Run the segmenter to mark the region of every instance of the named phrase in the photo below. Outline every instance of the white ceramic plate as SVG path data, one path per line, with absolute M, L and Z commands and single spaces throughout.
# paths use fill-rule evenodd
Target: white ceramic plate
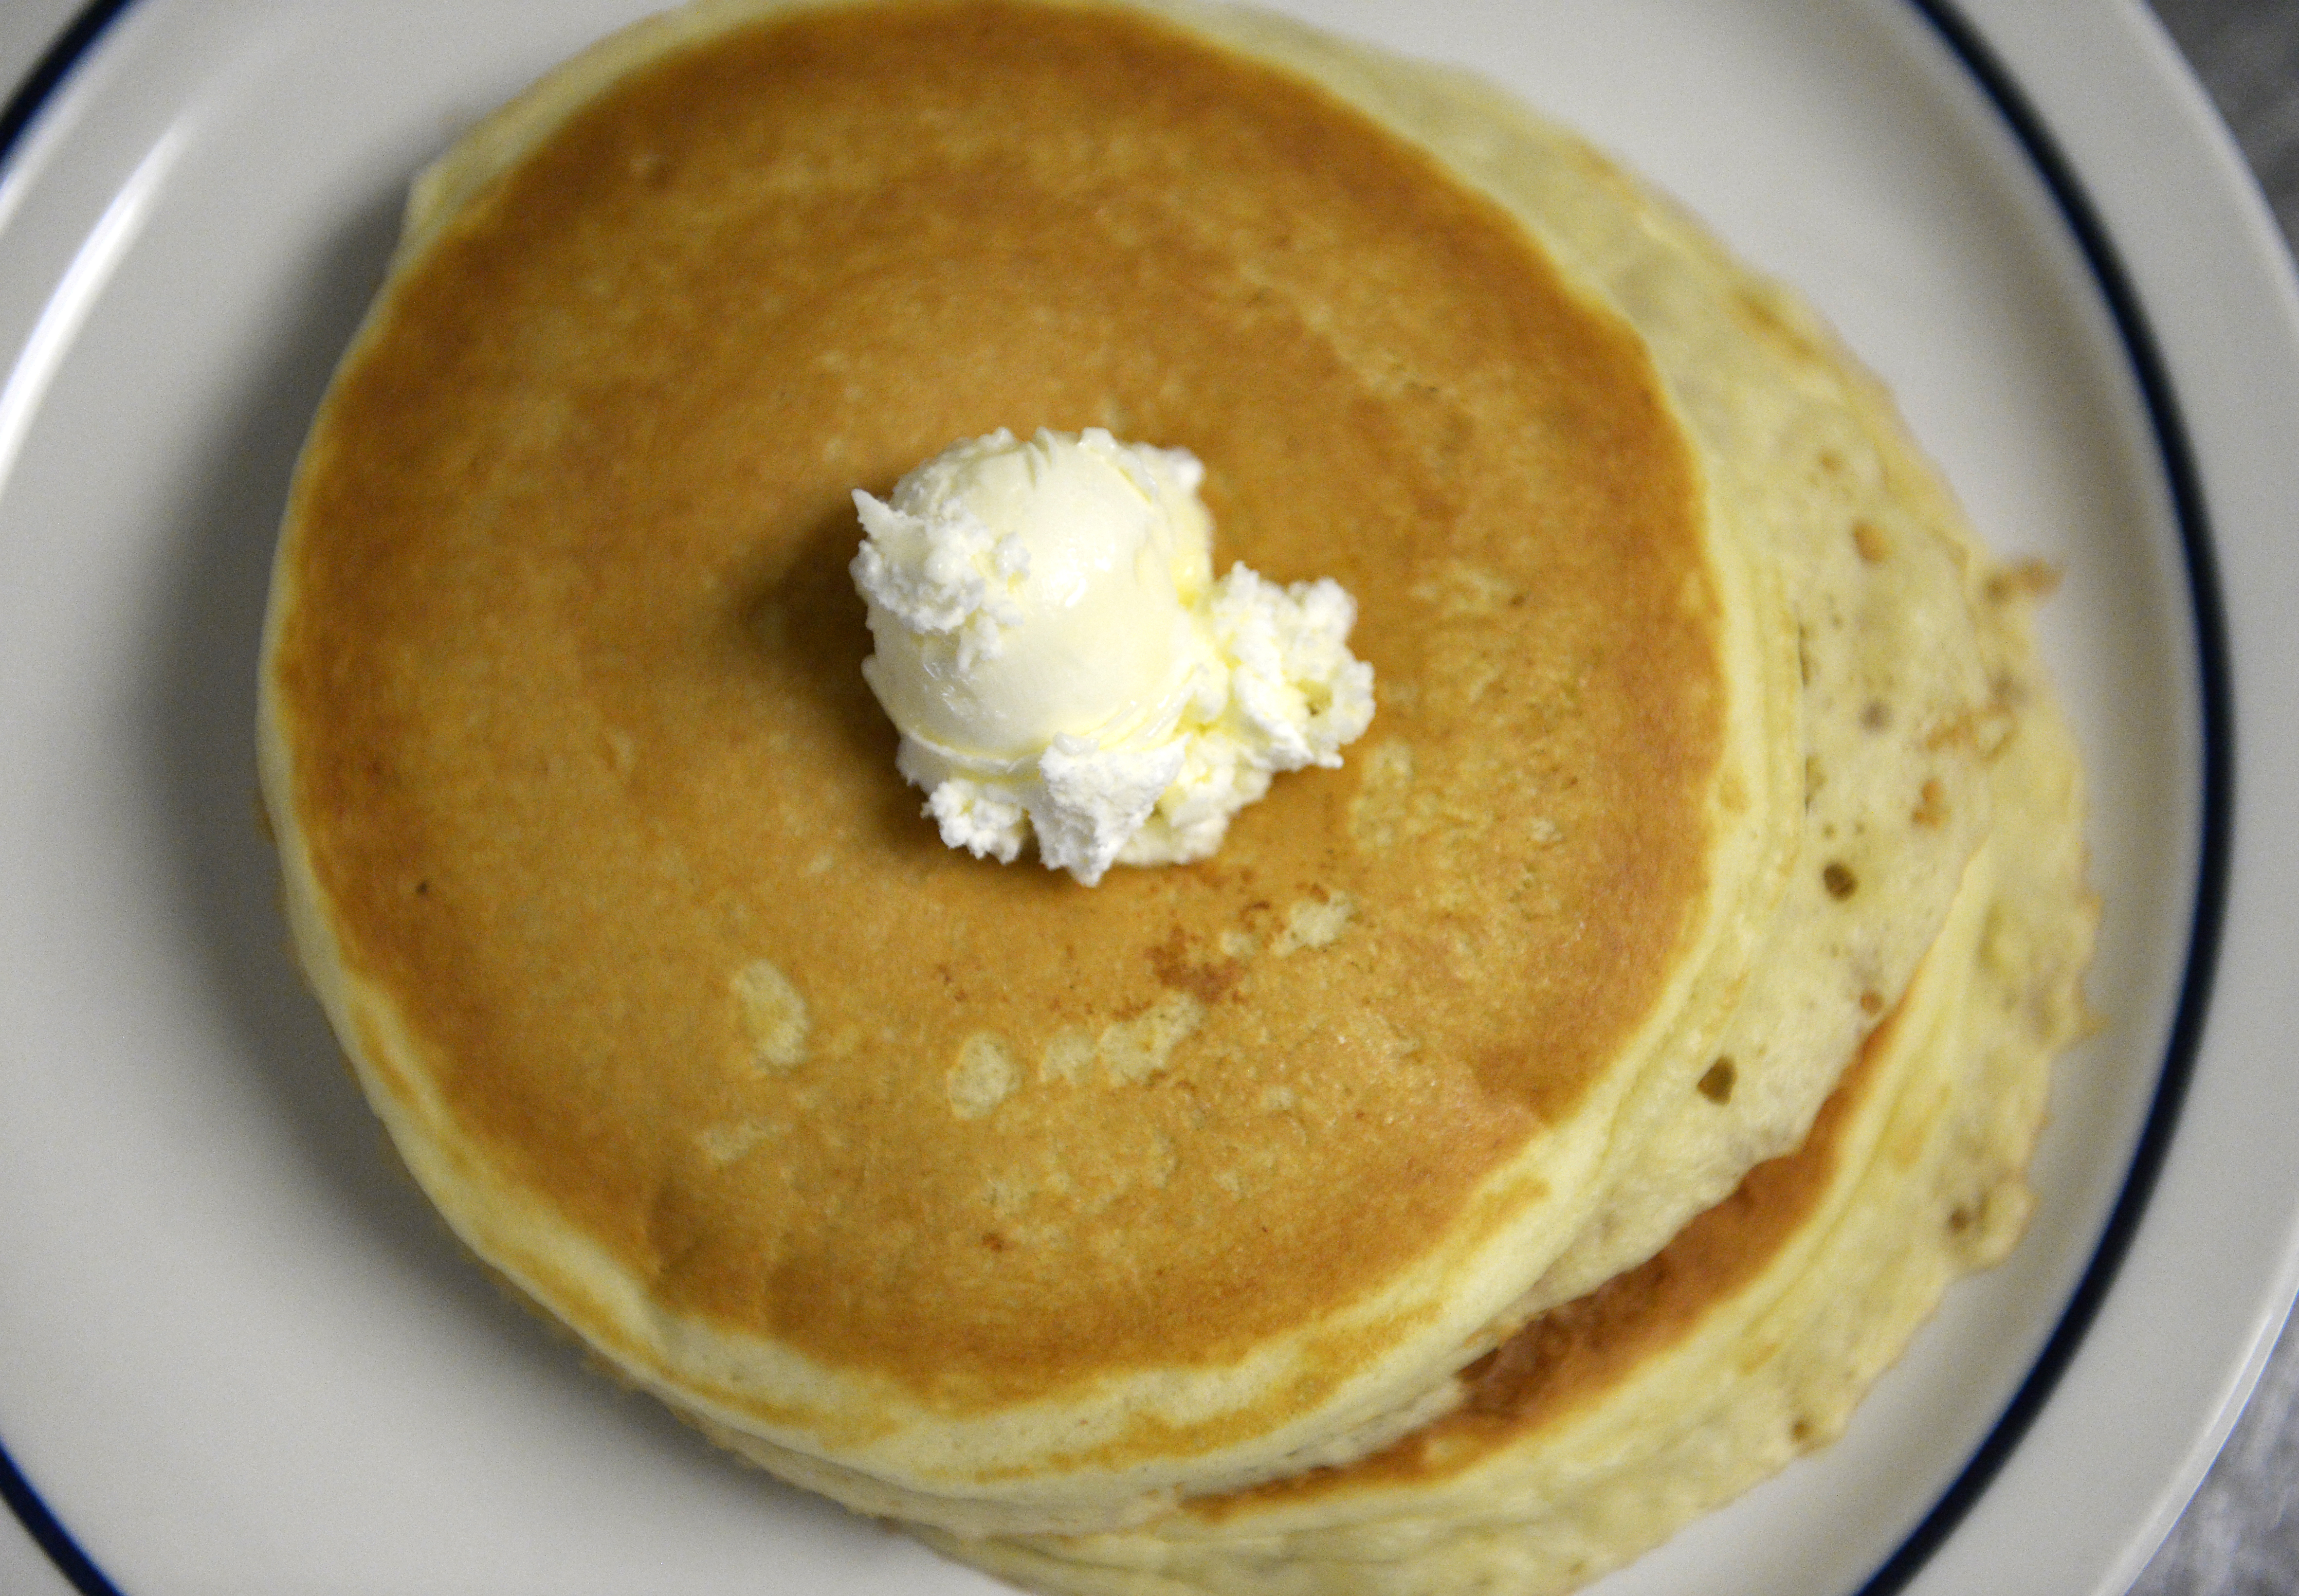
M 635 0 L 138 0 L 104 29 L 16 144 L 0 183 L 0 1440 L 19 1471 L 9 1491 L 81 1590 L 148 1592 L 950 1592 L 992 1588 L 909 1543 L 732 1466 L 653 1407 L 597 1379 L 462 1261 L 394 1163 L 284 955 L 251 771 L 254 649 L 273 527 L 298 438 L 385 260 L 405 180 L 470 119 L 637 8 Z M 2037 1172 L 2043 1210 L 2011 1265 L 1960 1290 L 1843 1440 L 1606 1584 L 1606 1592 L 2108 1592 L 2127 1584 L 2207 1462 L 2289 1302 L 2299 1225 L 2298 1096 L 2280 1079 L 2298 1019 L 2287 951 L 2299 893 L 2293 614 L 2299 611 L 2299 301 L 2257 199 L 2169 47 L 2140 12 L 1975 4 L 1969 39 L 1904 0 L 1556 0 L 1418 8 L 1332 0 L 1299 8 L 1329 26 L 1478 67 L 1589 130 L 1689 203 L 1746 256 L 1800 285 L 1886 377 L 1997 549 L 2063 565 L 2045 641 L 2088 753 L 2105 932 L 2092 988 L 2102 1028 L 2063 1067 Z M 2228 826 L 2227 707 L 2208 566 L 2214 547 L 2227 595 L 2244 806 Z M 2199 1031 L 2198 906 L 2227 932 L 2209 1023 Z M 2209 886 L 2233 839 L 2229 894 Z

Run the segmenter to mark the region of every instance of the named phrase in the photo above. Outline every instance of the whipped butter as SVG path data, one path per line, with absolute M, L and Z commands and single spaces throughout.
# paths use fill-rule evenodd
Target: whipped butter
M 1340 764 L 1340 748 L 1364 732 L 1374 713 L 1373 670 L 1346 649 L 1355 603 L 1331 578 L 1279 586 L 1240 564 L 1217 580 L 1211 572 L 1211 518 L 1197 495 L 1204 468 L 1188 451 L 1121 443 L 1101 428 L 1069 434 L 1043 430 L 1025 442 L 1003 430 L 952 446 L 901 477 L 889 500 L 853 494 L 866 537 L 851 566 L 875 642 L 863 674 L 901 734 L 898 770 L 924 791 L 945 844 L 1010 863 L 1033 839 L 1044 863 L 1093 885 L 1112 864 L 1179 864 L 1212 855 L 1236 811 L 1262 796 L 1278 772 Z

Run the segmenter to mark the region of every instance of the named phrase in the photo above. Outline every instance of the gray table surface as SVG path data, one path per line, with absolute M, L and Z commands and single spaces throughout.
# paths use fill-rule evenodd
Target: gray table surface
M 2299 1328 L 2285 1335 L 2239 1424 L 2187 1511 L 2134 1588 L 2132 1596 L 2299 1596 Z M 2226 120 L 2268 197 L 2287 243 L 2299 251 L 2299 0 L 2150 0 Z M 78 7 L 73 0 L 0 0 L 0 96 L 12 90 L 46 41 Z M 0 1592 L 66 1591 L 20 1532 L 0 1526 Z

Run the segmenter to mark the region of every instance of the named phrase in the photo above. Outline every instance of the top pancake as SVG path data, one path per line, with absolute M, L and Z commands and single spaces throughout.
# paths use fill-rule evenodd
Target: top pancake
M 1802 811 L 1791 649 L 1638 332 L 1534 244 L 1518 219 L 1362 115 L 1299 79 L 1127 12 L 975 4 L 682 15 L 587 57 L 483 129 L 421 189 L 394 277 L 334 385 L 299 470 L 276 574 L 265 676 L 264 772 L 301 954 L 408 1162 L 468 1242 L 631 1374 L 847 1501 L 953 1523 L 1095 1524 L 1162 1490 L 1261 1478 L 1332 1444 L 1363 1451 L 1521 1317 L 1560 1257 L 1601 1279 L 1801 1131 L 1845 1053 L 1751 1066 L 1744 1117 L 1670 1154 L 1700 1178 L 1625 1206 L 1639 1146 L 1666 1140 L 1768 928 Z M 858 673 L 868 638 L 844 568 L 858 537 L 848 500 L 963 435 L 1093 425 L 1201 456 L 1220 561 L 1348 587 L 1381 695 L 1374 732 L 1344 769 L 1283 778 L 1203 865 L 1116 872 L 1097 889 L 946 851 L 893 769 L 894 740 Z M 1904 939 L 1919 951 L 1939 913 L 1919 903 Z

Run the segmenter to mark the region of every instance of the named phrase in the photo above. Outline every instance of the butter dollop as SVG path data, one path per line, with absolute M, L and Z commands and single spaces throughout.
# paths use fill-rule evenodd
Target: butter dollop
M 1042 429 L 1025 442 L 1005 430 L 956 443 L 902 476 L 887 500 L 853 493 L 865 537 L 850 569 L 867 606 L 875 648 L 864 676 L 901 734 L 897 769 L 922 790 L 945 843 L 1010 864 L 1032 838 L 1044 864 L 1092 886 L 1111 865 L 1183 863 L 1211 856 L 1237 811 L 1266 794 L 1274 773 L 1340 765 L 1340 748 L 1364 732 L 1374 713 L 1373 669 L 1346 648 L 1356 605 L 1331 578 L 1279 586 L 1240 564 L 1217 580 L 1211 573 L 1211 518 L 1197 495 L 1204 467 L 1189 451 L 1120 442 L 1103 428 L 1070 434 Z

